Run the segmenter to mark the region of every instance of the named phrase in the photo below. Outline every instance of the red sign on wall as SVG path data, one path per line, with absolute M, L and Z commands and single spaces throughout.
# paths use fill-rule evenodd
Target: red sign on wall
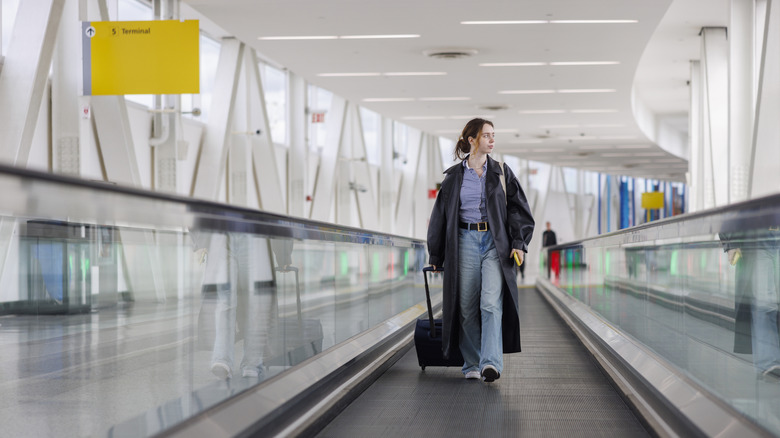
M 326 113 L 322 112 L 314 112 L 316 113 L 312 113 L 312 123 L 323 123 L 325 122 L 324 118 Z

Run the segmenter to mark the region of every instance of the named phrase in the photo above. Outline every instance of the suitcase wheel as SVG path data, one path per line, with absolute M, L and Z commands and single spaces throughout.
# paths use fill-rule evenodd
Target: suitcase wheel
M 425 366 L 421 366 L 421 368 L 424 372 L 425 369 Z

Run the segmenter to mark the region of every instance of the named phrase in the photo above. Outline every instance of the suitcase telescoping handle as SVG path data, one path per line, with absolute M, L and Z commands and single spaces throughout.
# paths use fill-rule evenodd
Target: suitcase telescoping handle
M 428 272 L 443 272 L 443 267 L 435 267 L 429 266 L 423 268 L 425 287 L 427 305 L 429 322 L 430 328 L 430 335 L 432 339 L 436 337 L 436 331 L 433 314 L 427 276 Z

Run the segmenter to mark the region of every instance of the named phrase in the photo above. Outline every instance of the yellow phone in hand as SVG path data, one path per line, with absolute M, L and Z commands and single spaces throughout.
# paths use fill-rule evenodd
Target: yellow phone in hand
M 522 265 L 522 263 L 519 259 L 518 254 L 519 253 L 515 252 L 513 253 L 513 257 L 518 267 Z

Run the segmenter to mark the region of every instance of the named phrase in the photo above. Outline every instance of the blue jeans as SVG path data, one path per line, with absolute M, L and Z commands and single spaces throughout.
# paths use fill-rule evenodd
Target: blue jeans
M 459 346 L 464 359 L 463 372 L 478 371 L 487 365 L 492 365 L 501 373 L 503 368 L 502 316 L 503 304 L 502 295 L 503 275 L 497 251 L 491 233 L 473 230 L 459 229 L 459 265 L 458 278 L 460 294 L 459 306 L 460 314 L 460 337 Z
M 778 323 L 778 303 L 780 299 L 780 261 L 780 249 L 756 249 L 745 251 L 744 261 L 752 264 L 751 280 L 753 285 L 752 328 L 753 360 L 755 367 L 762 371 L 773 365 L 780 365 L 780 337 Z

